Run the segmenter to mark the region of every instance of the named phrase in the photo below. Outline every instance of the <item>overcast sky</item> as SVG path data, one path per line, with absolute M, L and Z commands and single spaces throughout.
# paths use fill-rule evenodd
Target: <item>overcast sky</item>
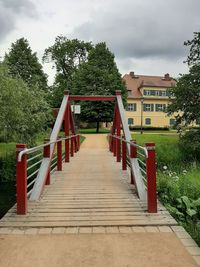
M 136 74 L 157 75 L 162 75 L 167 72 L 176 77 L 179 73 L 183 73 L 187 72 L 187 65 L 182 63 L 186 58 L 188 51 L 183 45 L 184 40 L 192 39 L 194 31 L 200 31 L 200 0 L 109 0 L 4 0 L 0 0 L 0 56 L 2 57 L 16 39 L 23 37 L 27 38 L 33 50 L 37 52 L 38 57 L 41 59 L 45 48 L 53 44 L 56 36 L 61 34 L 71 38 L 75 38 L 95 42 L 105 41 L 111 50 L 115 55 L 118 68 L 122 75 L 134 70 Z M 51 64 L 44 64 L 44 69 L 49 76 L 49 82 L 52 84 L 54 73 L 51 69 Z

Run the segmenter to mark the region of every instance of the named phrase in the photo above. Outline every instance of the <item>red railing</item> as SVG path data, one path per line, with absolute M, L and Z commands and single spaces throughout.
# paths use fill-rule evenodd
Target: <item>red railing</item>
M 127 141 L 123 138 L 121 138 L 115 135 L 108 135 L 109 139 L 109 149 L 113 154 L 116 158 L 116 162 L 120 162 L 122 158 L 122 170 L 126 170 L 129 165 L 131 172 L 131 184 L 135 183 L 134 175 L 133 171 L 131 167 L 131 160 L 135 159 L 138 163 L 138 167 L 141 178 L 144 182 L 147 193 L 147 208 L 149 213 L 157 213 L 157 205 L 156 182 L 156 162 L 155 143 L 146 143 L 144 148 L 139 145 L 134 141 Z M 128 153 L 129 149 L 126 148 L 130 145 L 130 154 Z
M 54 142 L 49 142 L 49 138 L 44 140 L 44 144 L 28 149 L 27 150 L 26 144 L 17 144 L 16 147 L 16 190 L 17 214 L 27 214 L 27 203 L 28 199 L 32 192 L 35 183 L 37 179 L 37 175 L 39 171 L 39 167 L 45 158 L 49 160 L 50 159 L 50 161 L 46 178 L 45 184 L 48 185 L 51 183 L 51 173 L 57 169 L 57 171 L 62 171 L 62 161 L 69 162 L 70 160 L 70 156 L 73 157 L 75 153 L 79 151 L 80 147 L 80 135 L 73 135 L 63 138 L 59 138 Z M 51 158 L 50 157 L 50 145 L 54 145 L 54 152 Z M 62 141 L 65 141 L 65 150 L 62 154 Z M 32 157 L 27 157 L 32 154 Z

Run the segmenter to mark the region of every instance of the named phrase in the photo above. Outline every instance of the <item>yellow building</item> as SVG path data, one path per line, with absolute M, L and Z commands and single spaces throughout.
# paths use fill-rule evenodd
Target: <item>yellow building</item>
M 166 108 L 169 103 L 169 92 L 167 89 L 175 85 L 176 81 L 168 74 L 165 74 L 163 77 L 159 76 L 154 76 L 136 75 L 133 71 L 128 74 L 124 74 L 123 80 L 125 81 L 128 92 L 127 107 L 126 115 L 128 122 L 129 126 L 136 128 L 140 128 L 141 126 L 144 128 L 151 127 L 168 128 L 173 126 L 175 122 L 174 117 L 170 117 L 164 112 Z

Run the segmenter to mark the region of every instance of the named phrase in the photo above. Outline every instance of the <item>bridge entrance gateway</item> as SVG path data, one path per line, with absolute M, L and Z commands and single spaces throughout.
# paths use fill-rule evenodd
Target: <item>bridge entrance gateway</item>
M 35 227 L 88 226 L 153 225 L 176 225 L 175 221 L 160 203 L 157 208 L 156 185 L 155 143 L 147 143 L 145 147 L 139 146 L 131 138 L 124 110 L 120 91 L 116 91 L 116 96 L 72 96 L 66 91 L 53 129 L 49 140 L 45 140 L 43 145 L 28 149 L 25 144 L 17 144 L 16 149 L 16 180 L 17 202 L 0 222 L 0 227 Z M 81 146 L 80 135 L 76 134 L 73 116 L 70 106 L 70 100 L 89 101 L 111 101 L 115 103 L 113 124 L 110 135 L 88 135 Z M 63 122 L 64 123 L 65 137 L 58 137 Z M 64 146 L 64 153 L 61 151 Z

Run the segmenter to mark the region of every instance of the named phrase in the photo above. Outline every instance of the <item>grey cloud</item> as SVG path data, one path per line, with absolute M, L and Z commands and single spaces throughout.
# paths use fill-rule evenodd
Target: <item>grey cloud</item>
M 21 17 L 18 16 L 36 17 L 37 15 L 37 11 L 34 4 L 29 0 L 0 0 L 0 26 L 1 24 L 0 33 L 0 40 L 2 41 L 11 31 L 15 29 L 17 20 Z
M 118 58 L 157 58 L 161 57 L 175 60 L 186 54 L 186 49 L 183 45 L 183 42 L 188 39 L 191 39 L 193 35 L 193 31 L 198 31 L 200 28 L 199 14 L 200 6 L 200 0 L 189 1 L 191 0 L 170 0 L 166 1 L 162 0 L 153 0 L 143 1 L 135 0 L 130 1 L 126 0 L 122 1 L 117 0 L 113 1 L 110 0 L 110 8 L 105 11 L 100 10 L 92 14 L 90 20 L 76 28 L 72 34 L 74 36 L 95 42 L 106 41 L 108 45 L 114 52 Z

